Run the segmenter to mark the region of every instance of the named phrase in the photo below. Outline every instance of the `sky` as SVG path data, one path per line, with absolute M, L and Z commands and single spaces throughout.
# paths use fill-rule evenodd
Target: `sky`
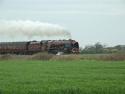
M 125 0 L 0 0 L 0 21 L 6 20 L 7 21 L 19 20 L 23 21 L 27 20 L 32 21 L 47 22 L 45 23 L 57 24 L 67 29 L 71 34 L 73 39 L 79 42 L 80 46 L 84 47 L 85 45 L 94 44 L 97 42 L 99 42 L 108 46 L 112 46 L 120 44 L 125 45 Z M 0 41 L 4 41 L 5 39 L 2 37 L 0 37 Z M 6 36 L 6 40 L 10 40 Z M 60 39 L 59 36 L 58 39 Z M 43 39 L 42 37 L 41 40 Z

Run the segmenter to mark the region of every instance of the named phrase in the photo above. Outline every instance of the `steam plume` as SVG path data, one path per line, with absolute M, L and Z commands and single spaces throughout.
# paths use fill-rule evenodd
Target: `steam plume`
M 37 21 L 1 21 L 0 24 L 0 35 L 8 37 L 16 37 L 21 36 L 29 38 L 36 37 L 58 37 L 58 36 L 62 37 L 71 38 L 71 34 L 66 30 L 62 27 L 58 25 L 54 24 L 44 23 Z

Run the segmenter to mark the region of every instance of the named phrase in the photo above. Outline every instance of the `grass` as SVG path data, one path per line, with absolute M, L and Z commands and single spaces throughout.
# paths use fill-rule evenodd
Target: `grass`
M 86 60 L 82 60 L 76 61 L 78 60 L 70 61 L 45 61 L 35 60 L 31 61 L 27 60 L 3 60 L 1 61 L 0 62 L 0 94 L 125 94 L 125 61 L 106 61 Z
M 125 61 L 125 55 L 124 53 L 120 54 L 116 53 L 118 54 L 77 54 L 63 55 L 59 55 L 59 56 L 46 53 L 35 53 L 37 54 L 29 55 L 20 55 L 8 54 L 0 55 L 0 60 L 38 60 L 47 61 L 45 60 L 49 61 L 47 60 L 58 61 L 64 61 L 79 60 L 77 61 L 82 60 L 96 60 L 100 61 L 98 60 L 105 61 Z

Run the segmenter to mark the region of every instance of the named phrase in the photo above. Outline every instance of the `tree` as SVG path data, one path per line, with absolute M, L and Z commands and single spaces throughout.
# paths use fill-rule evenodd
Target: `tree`
M 95 48 L 93 45 L 89 45 L 85 46 L 85 47 L 82 52 L 83 53 L 91 54 L 95 54 L 96 53 Z
M 99 53 L 103 53 L 105 46 L 98 42 L 93 45 L 89 45 L 85 46 L 85 47 L 81 52 L 81 53 L 94 54 Z
M 97 53 L 103 53 L 104 46 L 100 43 L 99 42 L 94 45 L 95 47 L 96 54 Z

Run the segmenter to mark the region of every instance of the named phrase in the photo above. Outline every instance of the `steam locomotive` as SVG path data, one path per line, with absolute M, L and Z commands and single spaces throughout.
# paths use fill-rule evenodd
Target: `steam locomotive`
M 58 52 L 62 52 L 68 54 L 72 53 L 75 54 L 79 53 L 79 43 L 74 40 L 70 40 L 72 39 L 68 40 L 47 40 L 37 41 L 33 41 L 17 42 L 0 42 L 0 54 L 32 54 L 40 52 L 47 52 L 53 54 L 57 54 Z

